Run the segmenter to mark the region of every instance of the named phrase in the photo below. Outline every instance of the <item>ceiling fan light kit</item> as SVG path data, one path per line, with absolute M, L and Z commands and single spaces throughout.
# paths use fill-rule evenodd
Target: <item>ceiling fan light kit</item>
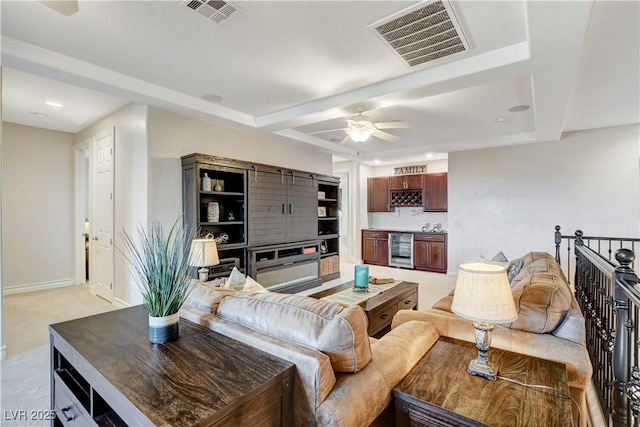
M 349 120 L 348 125 L 346 132 L 349 136 L 354 142 L 365 142 L 377 129 L 373 123 L 365 116 L 360 115 L 358 118 L 360 120 Z

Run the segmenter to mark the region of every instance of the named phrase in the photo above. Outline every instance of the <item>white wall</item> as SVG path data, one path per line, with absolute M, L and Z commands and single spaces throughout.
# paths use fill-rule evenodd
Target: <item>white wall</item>
M 312 148 L 288 143 L 194 118 L 150 107 L 149 112 L 149 217 L 158 219 L 166 226 L 171 225 L 182 211 L 182 173 L 180 157 L 188 154 L 199 153 L 278 166 L 330 175 L 332 171 L 331 156 Z
M 490 257 L 501 250 L 510 258 L 518 257 L 529 251 L 536 250 L 554 253 L 553 233 L 555 224 L 561 225 L 564 234 L 571 234 L 577 229 L 582 229 L 586 234 L 629 237 L 637 237 L 640 214 L 639 152 L 640 126 L 635 125 L 569 133 L 564 135 L 561 141 L 470 151 L 450 153 L 448 169 L 449 213 L 449 272 L 456 272 L 459 264 L 474 260 L 481 254 Z
M 2 256 L 2 286 L 4 294 L 73 284 L 73 243 L 72 238 L 73 222 L 73 145 L 75 141 L 72 134 L 3 122 L 3 167 L 2 172 L 3 186 L 2 237 L 4 250 Z
M 115 243 L 116 247 L 121 247 L 121 240 L 118 234 L 124 229 L 134 233 L 139 224 L 146 225 L 148 217 L 148 204 L 147 199 L 148 189 L 147 116 L 148 106 L 139 104 L 129 104 L 77 134 L 75 141 L 79 142 L 96 135 L 110 128 L 115 128 L 115 142 L 114 231 L 116 235 Z M 113 251 L 115 256 L 114 295 L 114 303 L 121 305 L 133 305 L 142 303 L 138 289 L 128 271 L 120 253 L 117 249 Z

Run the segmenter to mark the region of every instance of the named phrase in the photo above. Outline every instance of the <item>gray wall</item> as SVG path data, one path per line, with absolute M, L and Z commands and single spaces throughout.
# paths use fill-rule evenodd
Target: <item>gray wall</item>
M 3 188 L 2 235 L 3 243 L 2 264 L 2 291 L 7 293 L 73 284 L 73 244 L 72 240 L 73 220 L 73 150 L 74 138 L 72 134 L 3 122 L 3 163 L 2 176 Z
M 554 252 L 553 235 L 555 224 L 561 225 L 565 234 L 571 234 L 578 228 L 590 235 L 637 237 L 640 214 L 639 152 L 640 126 L 626 126 L 568 133 L 559 141 L 480 150 L 450 153 L 448 169 L 449 211 L 449 272 L 457 272 L 458 264 L 475 260 L 481 254 L 490 257 L 501 250 L 510 258 L 518 257 L 531 250 Z
M 149 112 L 149 218 L 157 218 L 166 226 L 172 224 L 182 211 L 182 173 L 180 156 L 199 153 L 308 171 L 324 174 L 331 174 L 332 170 L 331 156 L 320 152 L 312 148 L 284 142 L 240 130 L 150 107 Z

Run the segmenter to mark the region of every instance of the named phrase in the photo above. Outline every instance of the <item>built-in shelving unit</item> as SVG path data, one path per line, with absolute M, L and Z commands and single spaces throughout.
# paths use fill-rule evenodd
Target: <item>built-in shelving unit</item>
M 331 280 L 340 276 L 339 267 L 339 229 L 340 201 L 339 180 L 334 180 L 323 179 L 318 181 L 318 237 L 323 240 L 321 247 L 321 277 L 323 281 Z
M 221 162 L 219 158 L 197 155 L 183 157 L 183 206 L 186 224 L 197 229 L 200 237 L 214 237 L 218 243 L 219 256 L 223 265 L 215 268 L 210 277 L 217 277 L 216 268 L 222 270 L 222 275 L 227 275 L 232 266 L 236 266 L 244 273 L 247 261 L 246 255 L 247 241 L 247 170 L 232 162 Z M 209 213 L 211 205 L 217 206 L 217 216 L 215 222 Z M 211 181 L 211 190 L 203 189 L 205 174 Z
M 210 277 L 221 277 L 229 274 L 233 266 L 237 266 L 246 274 L 254 276 L 258 274 L 258 259 L 255 254 L 263 253 L 266 248 L 285 248 L 309 242 L 318 242 L 318 249 L 314 259 L 319 266 L 316 273 L 324 281 L 339 277 L 339 178 L 330 176 L 202 154 L 192 154 L 182 157 L 183 177 L 183 207 L 185 224 L 197 228 L 201 236 L 216 237 L 222 265 L 210 269 Z M 303 289 L 297 285 L 289 287 L 277 287 L 280 292 L 297 292 Z M 285 262 L 277 267 L 283 270 L 296 270 Z M 315 285 L 313 280 L 305 280 L 305 286 Z M 212 184 L 203 187 L 203 182 L 209 178 Z M 290 273 L 282 270 L 277 276 L 283 276 Z M 212 208 L 218 214 L 214 218 L 211 214 Z M 268 269 L 276 269 L 275 264 Z

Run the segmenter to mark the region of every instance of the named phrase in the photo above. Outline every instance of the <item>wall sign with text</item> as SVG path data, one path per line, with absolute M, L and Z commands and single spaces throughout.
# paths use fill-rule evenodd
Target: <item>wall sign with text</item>
M 425 165 L 413 165 L 415 166 L 410 166 L 398 167 L 394 168 L 394 175 L 415 174 L 426 173 L 427 171 L 427 166 Z

